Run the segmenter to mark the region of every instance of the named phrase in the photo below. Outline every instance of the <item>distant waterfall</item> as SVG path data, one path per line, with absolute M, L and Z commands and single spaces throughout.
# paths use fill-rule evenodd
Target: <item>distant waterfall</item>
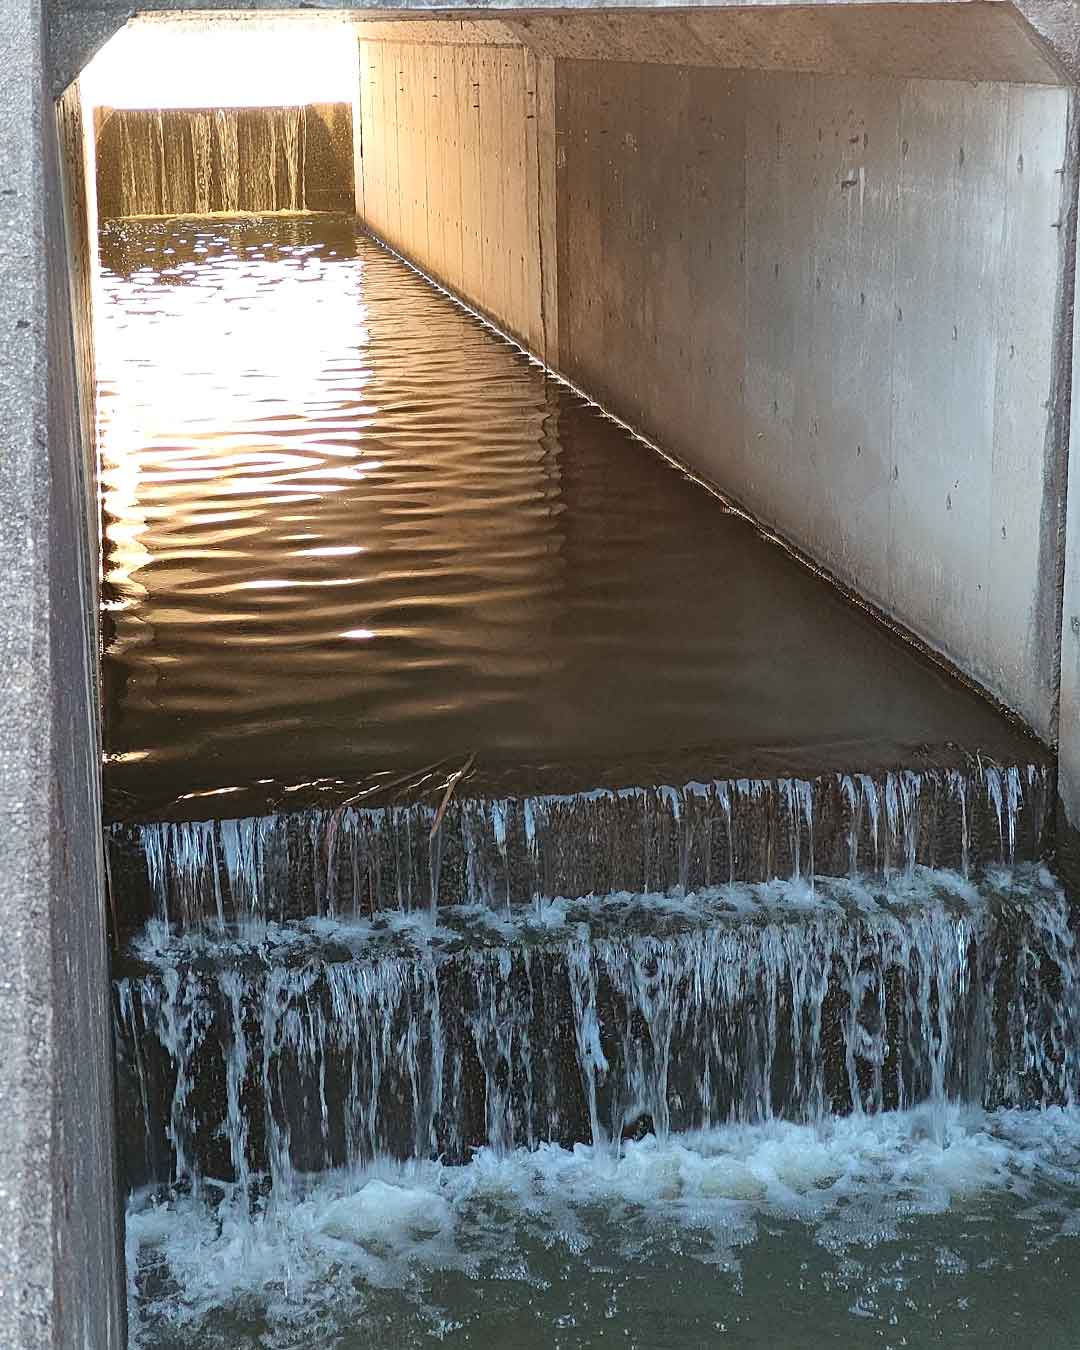
M 308 210 L 351 210 L 353 203 L 351 111 L 345 104 L 254 108 L 98 110 L 98 205 L 102 217 L 298 212 Z

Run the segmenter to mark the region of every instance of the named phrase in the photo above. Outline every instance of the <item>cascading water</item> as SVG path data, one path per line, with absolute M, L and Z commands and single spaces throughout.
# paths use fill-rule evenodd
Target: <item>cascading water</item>
M 910 874 L 916 864 L 953 867 L 966 877 L 974 867 L 1039 856 L 1047 813 L 1048 772 L 1038 764 L 1007 767 L 978 763 L 964 769 L 830 776 L 815 780 L 733 780 L 690 784 L 683 788 L 633 789 L 494 801 L 464 797 L 441 812 L 429 805 L 315 807 L 266 817 L 113 825 L 108 840 L 114 876 L 123 877 L 128 920 L 152 917 L 189 928 L 252 918 L 281 920 L 309 915 L 369 915 L 384 907 L 434 911 L 449 900 L 506 909 L 616 891 L 682 893 L 726 883 L 801 876 Z
M 1071 1104 L 1080 1085 L 1080 965 L 1064 904 L 1049 887 L 1021 909 L 1007 880 L 977 893 L 953 875 L 921 871 L 893 891 L 821 878 L 814 900 L 797 884 L 725 888 L 666 909 L 660 899 L 557 906 L 555 915 L 508 922 L 479 907 L 455 916 L 456 926 L 249 925 L 212 942 L 153 923 L 136 945 L 138 971 L 117 984 L 117 1015 L 128 1097 L 143 1103 L 142 1147 L 127 1150 L 135 1180 L 199 1184 L 204 1176 L 246 1181 L 257 1173 L 288 1189 L 295 1174 L 367 1164 L 381 1157 L 465 1160 L 474 1148 L 535 1148 L 541 1142 L 615 1144 L 641 1120 L 656 1134 L 782 1118 L 814 1124 L 834 1114 L 928 1106 L 938 1138 L 945 1103 L 964 1100 L 986 1107 Z
M 335 123 L 344 120 L 336 105 L 253 108 L 182 109 L 108 109 L 98 113 L 99 169 L 99 206 L 103 216 L 117 217 L 237 214 L 247 212 L 295 212 L 348 206 L 352 183 L 329 184 L 309 176 L 309 143 L 316 142 L 323 159 L 320 173 L 347 168 L 351 179 L 351 147 L 337 150 L 334 163 L 326 163 L 327 145 L 335 133 Z
M 153 920 L 139 937 L 115 986 L 126 1160 L 135 1198 L 129 1213 L 129 1258 L 139 1333 L 148 1345 L 178 1345 L 213 1328 L 216 1305 L 230 1328 L 268 1327 L 276 1345 L 305 1345 L 312 1308 L 339 1345 L 376 1345 L 353 1319 L 383 1312 L 397 1344 L 423 1344 L 440 1326 L 446 1286 L 467 1277 L 450 1301 L 478 1330 L 488 1325 L 478 1298 L 510 1279 L 522 1293 L 512 1335 L 545 1344 L 532 1310 L 535 1289 L 550 1288 L 544 1252 L 560 1251 L 560 1280 L 593 1288 L 604 1273 L 662 1282 L 674 1250 L 714 1283 L 698 1314 L 738 1295 L 721 1272 L 774 1257 L 762 1232 L 784 1232 L 832 1292 L 859 1284 L 865 1244 L 925 1242 L 920 1225 L 980 1198 L 1019 1216 L 1033 1203 L 1080 1229 L 1080 959 L 1066 901 L 1047 874 L 1027 866 L 989 873 L 979 886 L 923 867 L 889 883 L 844 879 L 730 885 L 689 897 L 620 896 L 504 913 L 479 905 L 448 909 L 436 929 L 426 915 L 388 911 L 371 920 L 248 921 L 226 932 L 183 931 Z M 959 1219 L 946 1223 L 960 1274 L 980 1245 Z M 641 1302 L 626 1301 L 640 1333 Z M 947 1314 L 930 1299 L 935 1326 Z
M 1041 865 L 1054 801 L 1046 750 L 924 662 L 568 391 L 516 356 L 341 220 L 158 222 L 107 226 L 101 405 L 106 513 L 107 862 L 117 923 L 114 996 L 133 1343 L 142 1350 L 459 1345 L 670 1347 L 979 1344 L 1017 1321 L 1040 1346 L 1075 1344 L 1060 1296 L 1080 1275 L 1080 960 L 1069 903 Z M 256 165 L 260 208 L 294 200 L 304 181 L 302 124 L 285 118 L 246 161 L 241 118 L 197 113 L 179 150 L 163 121 L 157 159 L 186 154 L 198 209 L 238 203 Z M 162 313 L 176 335 L 171 362 L 146 356 Z M 686 623 L 687 576 L 722 578 Z M 150 181 L 130 155 L 121 167 L 131 194 Z

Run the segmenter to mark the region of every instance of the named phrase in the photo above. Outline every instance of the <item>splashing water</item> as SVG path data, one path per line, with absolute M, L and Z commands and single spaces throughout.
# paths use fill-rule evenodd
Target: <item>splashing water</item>
M 545 1144 L 532 1151 L 480 1150 L 467 1165 L 384 1162 L 309 1179 L 290 1202 L 253 1213 L 230 1192 L 215 1204 L 187 1194 L 161 1204 L 145 1194 L 134 1197 L 127 1217 L 133 1344 L 137 1347 L 303 1347 L 318 1342 L 344 1348 L 432 1344 L 584 1345 L 603 1335 L 638 1347 L 708 1345 L 725 1328 L 740 1346 L 790 1344 L 810 1345 L 986 1344 L 1001 1324 L 1022 1316 L 1040 1346 L 1070 1345 L 1070 1286 L 1080 1269 L 1080 1116 L 1072 1110 L 986 1112 L 952 1107 L 944 1115 L 945 1139 L 935 1140 L 919 1110 L 833 1119 L 815 1126 L 776 1121 L 624 1143 L 620 1150 Z
M 434 831 L 436 812 L 430 805 L 315 807 L 270 816 L 112 826 L 107 839 L 115 871 L 124 875 L 127 914 L 216 929 L 246 917 L 281 920 L 311 915 L 356 916 L 384 906 L 436 910 L 446 896 L 493 908 L 541 907 L 554 899 L 625 890 L 683 894 L 716 884 L 829 875 L 910 876 L 917 864 L 951 866 L 966 876 L 981 868 L 1039 855 L 1049 790 L 1047 769 L 1038 765 L 1004 768 L 982 763 L 964 769 L 826 776 L 816 779 L 740 780 L 534 798 L 452 801 Z

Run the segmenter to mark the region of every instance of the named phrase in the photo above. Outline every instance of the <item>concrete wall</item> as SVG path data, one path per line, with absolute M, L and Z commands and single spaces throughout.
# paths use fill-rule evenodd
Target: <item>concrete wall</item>
M 1058 519 L 1064 447 L 1054 434 L 1055 341 L 1066 252 L 1063 189 L 1069 95 L 1064 89 L 912 80 L 829 77 L 565 61 L 557 62 L 560 353 L 565 371 L 951 660 L 1052 741 L 1055 732 Z
M 98 793 L 100 751 L 93 686 L 95 616 L 85 474 L 78 398 L 56 119 L 45 91 L 43 12 L 37 0 L 13 0 L 0 11 L 0 45 L 7 73 L 0 85 L 0 323 L 5 351 L 0 373 L 0 745 L 0 1095 L 4 1113 L 4 1145 L 0 1157 L 0 1340 L 4 1347 L 71 1347 L 109 1350 L 122 1344 L 124 1330 L 119 1229 L 112 1137 L 113 1080 Z M 65 157 L 70 183 L 78 180 L 83 146 L 68 141 Z M 70 130 L 75 116 L 69 105 L 62 126 Z
M 1006 703 L 1049 742 L 1056 738 L 1061 510 L 1068 435 L 1058 395 L 1066 342 L 1072 175 L 1066 173 L 1070 93 L 1052 85 L 847 76 L 539 56 L 508 44 L 516 23 L 551 47 L 558 20 L 534 18 L 459 32 L 455 44 L 433 44 L 437 24 L 401 23 L 417 40 L 362 42 L 365 214 L 372 228 L 619 415 L 670 450 Z M 994 60 L 1006 70 L 1019 58 L 1000 40 Z
M 94 391 L 80 382 L 93 376 L 90 257 L 85 223 L 67 212 L 87 198 L 85 149 L 76 86 L 68 90 L 55 123 L 48 117 L 44 125 L 47 215 L 48 345 L 49 393 L 46 429 L 49 478 L 49 656 L 47 681 L 39 669 L 39 695 L 49 698 L 49 807 L 51 982 L 53 1053 L 53 1231 L 55 1318 L 54 1345 L 110 1349 L 126 1340 L 121 1211 L 114 1143 L 114 1063 L 104 864 L 99 830 L 101 737 L 98 696 L 97 529 L 98 501 L 96 445 L 84 438 L 94 416 Z
M 59 169 L 67 254 L 66 265 L 73 322 L 73 335 L 80 438 L 82 454 L 81 477 L 83 483 L 90 558 L 89 578 L 93 591 L 93 610 L 96 615 L 99 595 L 100 511 L 98 497 L 96 431 L 96 377 L 93 320 L 94 269 L 96 265 L 98 214 L 94 185 L 95 177 L 94 138 L 88 125 L 78 83 L 69 86 L 56 105 L 57 131 L 60 146 Z M 93 664 L 93 675 L 96 683 L 98 672 L 96 659 Z
M 379 236 L 495 320 L 497 324 L 540 355 L 545 352 L 536 132 L 537 77 L 535 63 L 522 47 L 487 44 L 430 45 L 363 41 L 360 46 L 363 206 L 366 223 Z
M 746 79 L 740 72 L 650 64 L 557 61 L 556 81 L 559 343 L 561 370 L 621 417 L 711 475 L 717 453 L 742 441 L 746 301 L 744 280 Z
M 1077 450 L 1078 438 L 1073 435 L 1068 462 L 1067 511 L 1064 527 L 1064 573 L 1060 653 L 1061 657 L 1059 706 L 1058 843 L 1059 864 L 1071 888 L 1080 888 L 1080 454 Z M 1080 307 L 1073 307 L 1073 354 L 1069 411 L 1080 406 Z M 1078 155 L 1077 141 L 1080 136 L 1074 112 L 1073 142 L 1070 159 L 1075 165 Z M 1080 237 L 1075 245 L 1080 250 Z

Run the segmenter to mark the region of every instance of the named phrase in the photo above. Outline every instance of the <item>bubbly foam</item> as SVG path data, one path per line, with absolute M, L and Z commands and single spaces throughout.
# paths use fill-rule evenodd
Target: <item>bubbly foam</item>
M 548 1145 L 503 1155 L 481 1148 L 466 1166 L 379 1161 L 363 1169 L 309 1178 L 288 1200 L 272 1195 L 253 1214 L 232 1188 L 216 1199 L 134 1197 L 127 1216 L 134 1345 L 155 1345 L 165 1329 L 191 1334 L 220 1309 L 254 1318 L 277 1346 L 301 1346 L 320 1319 L 345 1328 L 388 1290 L 409 1314 L 439 1320 L 431 1292 L 450 1274 L 465 1277 L 476 1298 L 488 1282 L 511 1280 L 525 1292 L 545 1279 L 543 1253 L 556 1250 L 570 1272 L 646 1267 L 675 1244 L 706 1280 L 710 1269 L 738 1282 L 745 1264 L 779 1227 L 792 1224 L 836 1272 L 889 1243 L 919 1241 L 922 1223 L 950 1224 L 951 1242 L 922 1254 L 936 1266 L 962 1277 L 971 1261 L 972 1231 L 991 1203 L 1006 1204 L 1009 1221 L 1027 1229 L 1029 1245 L 1080 1235 L 1080 1111 L 982 1112 L 951 1106 L 932 1122 L 927 1109 L 834 1119 L 812 1126 L 776 1121 L 602 1147 Z

